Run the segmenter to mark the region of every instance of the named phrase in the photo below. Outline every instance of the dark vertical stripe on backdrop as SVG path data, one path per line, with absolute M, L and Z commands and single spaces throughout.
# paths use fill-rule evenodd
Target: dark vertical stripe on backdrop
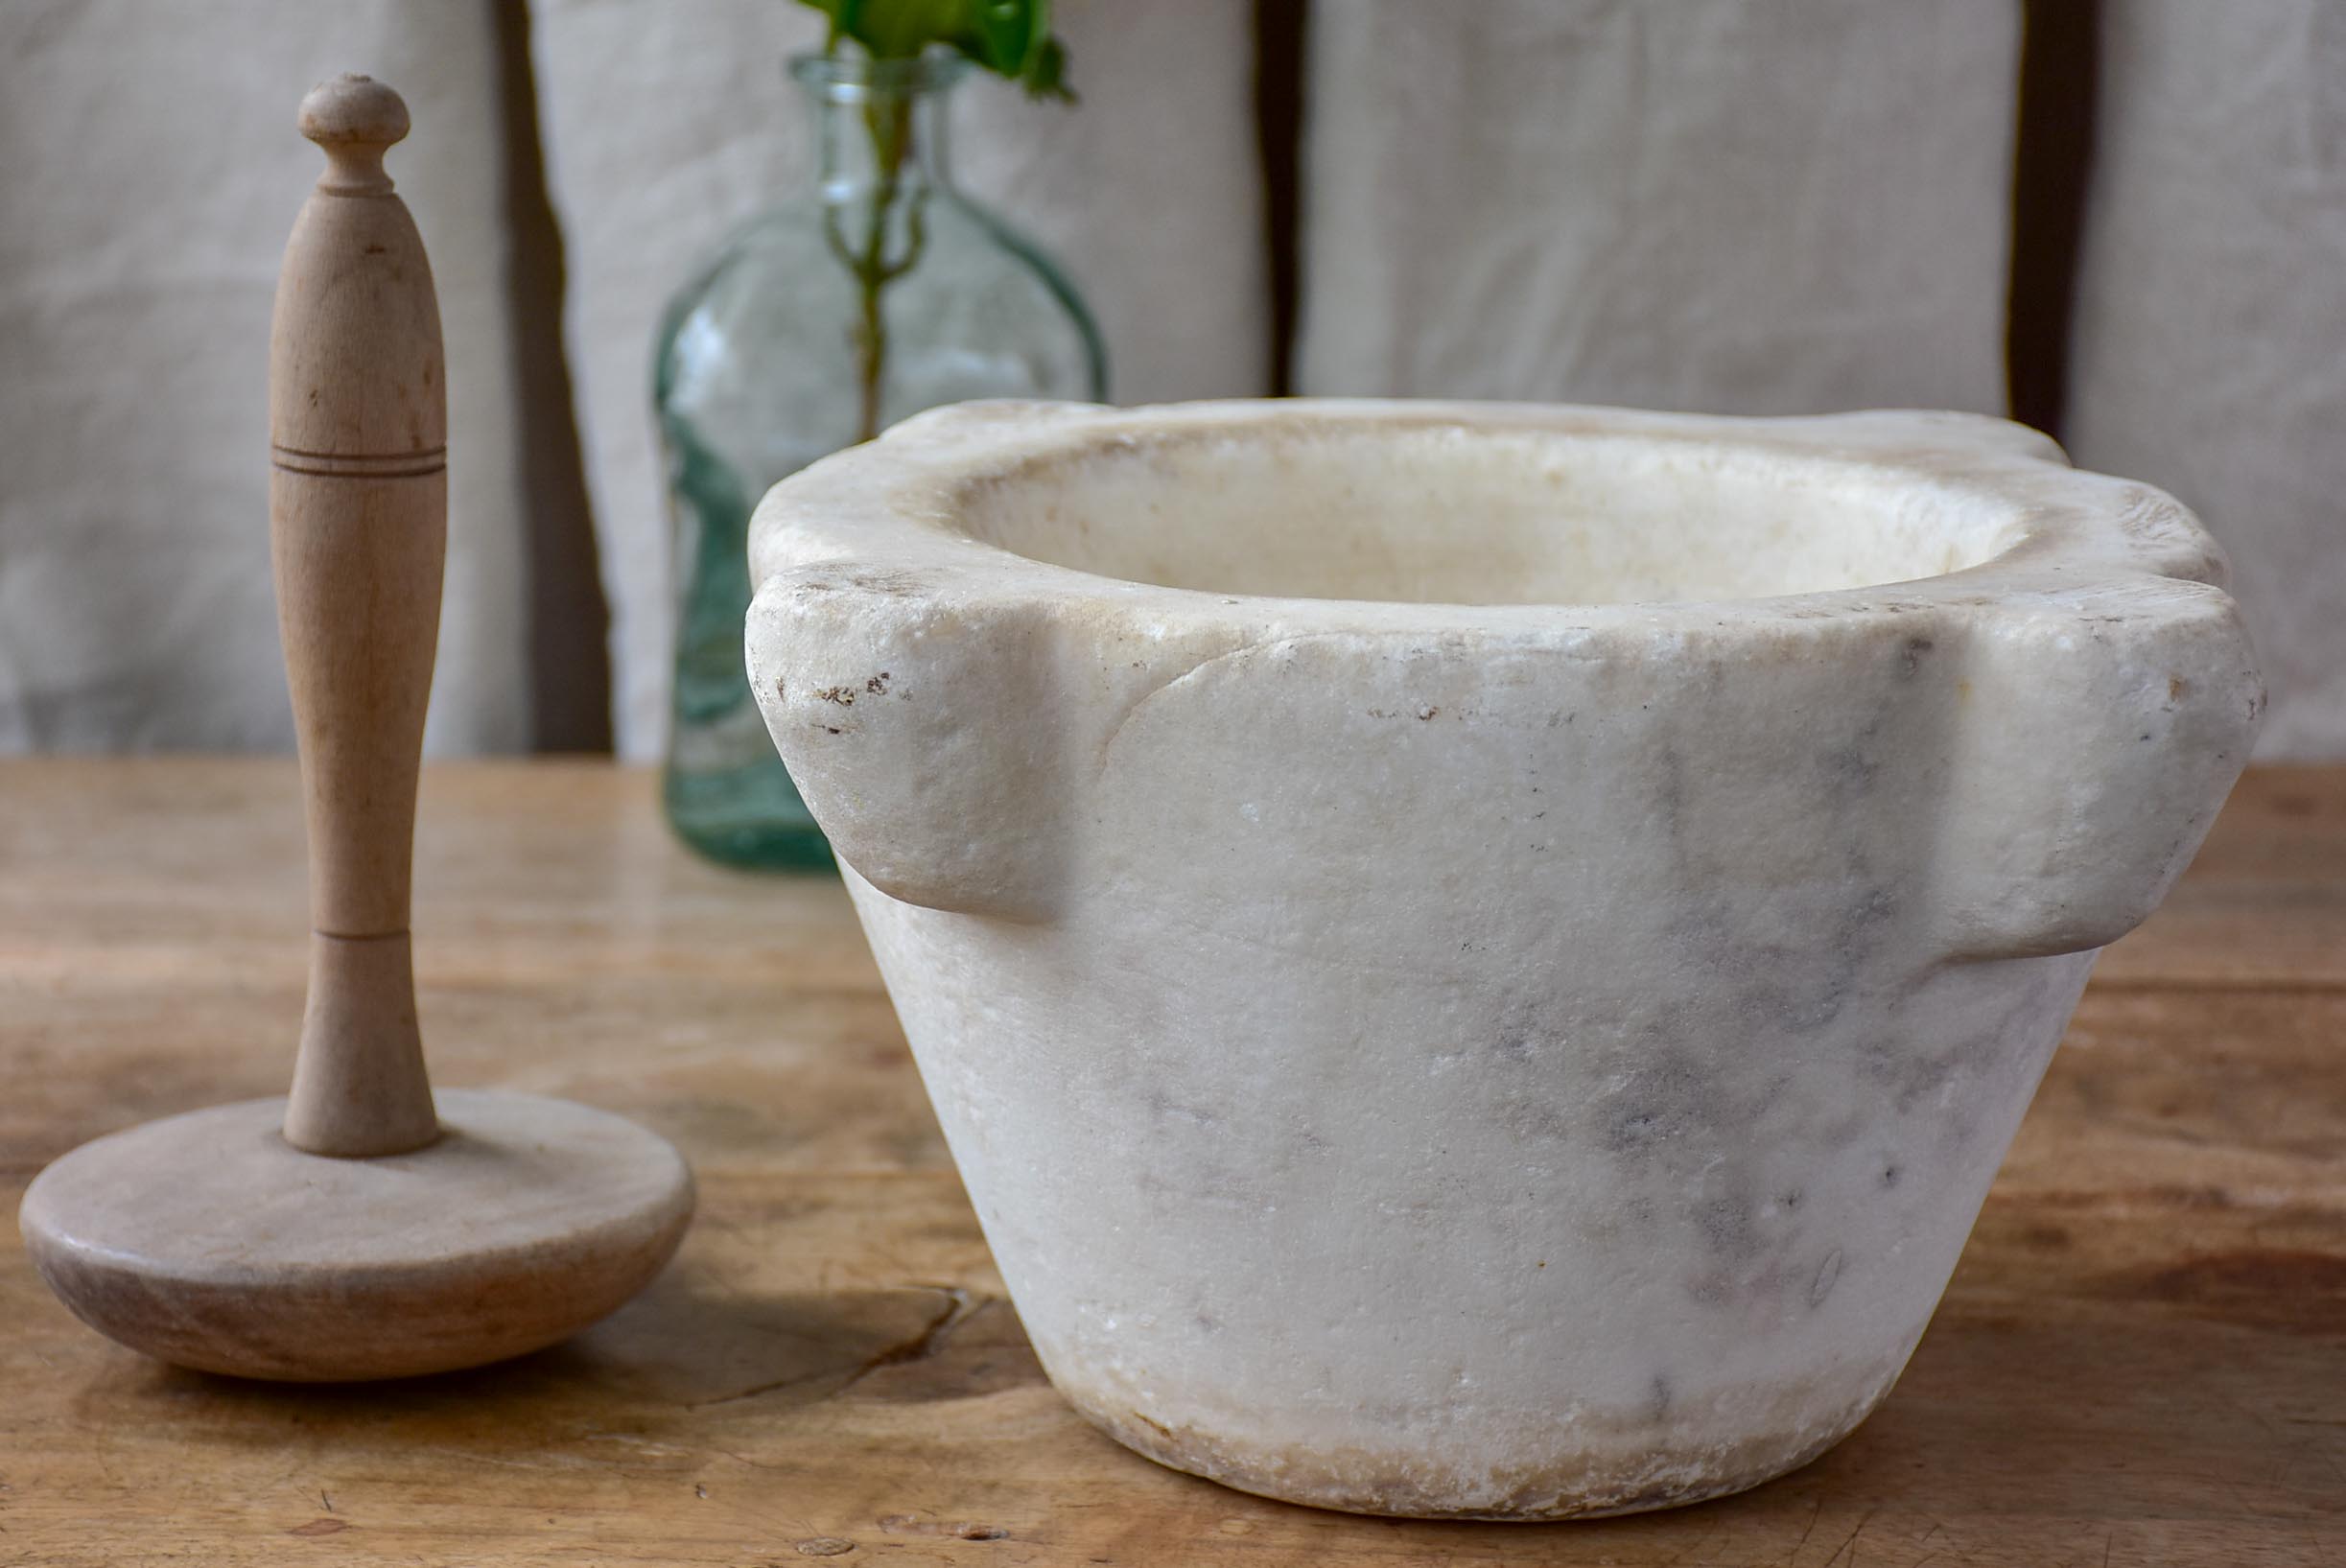
M 2070 339 L 2084 212 L 2092 171 L 2100 64 L 2101 0 L 2021 0 L 2024 22 L 2013 189 L 2013 219 L 2007 299 L 2006 369 L 2012 417 L 2059 437 L 2069 374 Z
M 504 135 L 504 207 L 509 246 L 506 277 L 517 396 L 525 550 L 531 742 L 534 751 L 607 753 L 613 749 L 612 687 L 607 636 L 609 624 L 562 333 L 565 270 L 561 235 L 545 187 L 526 0 L 498 0 L 494 8 Z
M 1255 112 L 1265 204 L 1265 239 L 1268 249 L 1269 319 L 1268 386 L 1272 395 L 1286 396 L 1291 390 L 1299 293 L 1299 213 L 1306 0 L 1255 0 Z

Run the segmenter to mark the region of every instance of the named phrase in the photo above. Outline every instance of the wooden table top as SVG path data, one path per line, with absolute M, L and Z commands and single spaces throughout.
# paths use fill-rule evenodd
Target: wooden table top
M 675 1139 L 698 1167 L 702 1208 L 676 1265 L 641 1299 L 574 1344 L 487 1371 L 373 1388 L 267 1388 L 166 1369 L 97 1339 L 59 1307 L 0 1227 L 0 1563 L 788 1564 L 809 1556 L 911 1564 L 1862 1564 L 2325 1563 L 2346 1555 L 2346 769 L 2255 772 L 2164 912 L 2107 954 L 2004 1169 L 1935 1322 L 1889 1402 L 1845 1443 L 1807 1469 L 1744 1496 L 1673 1513 L 1541 1527 L 1356 1519 L 1257 1500 L 1153 1466 L 1094 1433 L 1054 1397 L 1004 1297 L 843 895 L 834 882 L 738 877 L 693 862 L 667 839 L 647 774 L 581 762 L 430 767 L 419 835 L 416 923 L 422 1015 L 439 1083 L 542 1090 L 628 1112 Z M 0 1187 L 12 1203 L 40 1165 L 82 1140 L 155 1115 L 283 1089 L 303 999 L 303 852 L 294 770 L 283 760 L 0 762 Z

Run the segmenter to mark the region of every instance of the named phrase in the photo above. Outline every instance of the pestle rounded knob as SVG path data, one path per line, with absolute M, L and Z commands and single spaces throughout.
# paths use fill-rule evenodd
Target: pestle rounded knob
M 381 169 L 384 152 L 406 137 L 411 126 L 405 103 L 393 89 L 364 75 L 345 73 L 312 88 L 301 103 L 297 124 L 301 135 L 325 149 L 330 162 L 331 189 L 389 189 L 389 181 Z

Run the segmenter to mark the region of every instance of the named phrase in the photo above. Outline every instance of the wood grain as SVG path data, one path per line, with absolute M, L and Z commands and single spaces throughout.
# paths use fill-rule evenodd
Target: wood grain
M 576 1342 L 496 1369 L 367 1389 L 276 1389 L 162 1369 L 81 1329 L 0 1238 L 0 1563 L 785 1564 L 814 1557 L 913 1564 L 2318 1564 L 2346 1556 L 2346 769 L 2252 773 L 2166 911 L 2109 953 L 2008 1159 L 1937 1321 L 1889 1405 L 1820 1463 L 1746 1496 L 1669 1514 L 1550 1527 L 1393 1524 L 1269 1504 L 1156 1468 L 1088 1429 L 1049 1392 L 1005 1301 L 842 895 L 833 883 L 739 878 L 694 862 L 667 843 L 648 776 L 592 764 L 428 767 L 414 887 L 421 1003 L 440 1082 L 558 1093 L 633 1114 L 674 1138 L 701 1171 L 701 1217 L 674 1267 L 641 1299 Z M 157 1114 L 273 1089 L 301 1013 L 303 864 L 296 782 L 284 761 L 151 761 L 0 763 L 0 1182 L 12 1196 L 41 1162 L 81 1139 Z

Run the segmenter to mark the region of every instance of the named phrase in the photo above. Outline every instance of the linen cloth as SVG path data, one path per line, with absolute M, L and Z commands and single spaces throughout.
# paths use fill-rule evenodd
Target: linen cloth
M 2228 550 L 2270 695 L 2260 756 L 2334 759 L 2346 755 L 2346 6 L 2333 0 L 2104 0 L 2100 119 L 2080 264 L 2066 437 L 2077 462 L 2161 484 L 2200 513 Z
M 2004 304 L 2019 35 L 2017 6 L 1917 0 L 1484 0 L 1459 7 L 1407 0 L 1341 0 L 1311 11 L 1299 390 L 1314 393 L 1563 400 L 1761 415 L 1901 405 L 2003 412 Z
M 269 561 L 267 372 L 270 316 L 285 240 L 324 159 L 293 128 L 301 92 L 342 69 L 375 74 L 403 92 L 415 130 L 387 160 L 427 243 L 442 312 L 450 387 L 450 536 L 428 748 L 436 753 L 520 750 L 529 737 L 501 178 L 503 129 L 488 0 L 340 0 L 331 7 L 243 0 L 172 6 L 145 0 L 14 0 L 0 9 L 0 749 L 288 748 L 293 738 Z
M 2016 0 L 1319 0 L 1308 12 L 1296 386 L 1302 392 L 1571 399 L 1749 413 L 1909 404 L 2000 411 L 2020 8 Z M 0 750 L 290 745 L 268 560 L 265 380 L 269 310 L 285 234 L 320 160 L 292 130 L 299 91 L 337 69 L 372 70 L 409 98 L 416 131 L 390 158 L 436 269 L 452 380 L 451 551 L 429 747 L 437 754 L 521 749 L 530 737 L 527 510 L 521 490 L 496 0 L 14 0 L 0 9 Z M 2263 756 L 2346 758 L 2346 4 L 2333 0 L 2102 0 L 2100 122 L 2083 221 L 2065 435 L 2078 462 L 2160 482 L 2201 512 L 2229 550 L 2273 693 Z M 787 0 L 529 0 L 539 127 L 569 271 L 567 347 L 614 625 L 615 702 L 625 754 L 654 756 L 663 728 L 673 591 L 648 403 L 650 336 L 660 304 L 731 224 L 809 177 L 809 114 L 781 68 L 822 21 Z M 960 90 L 959 173 L 1067 261 L 1107 333 L 1119 402 L 1261 392 L 1273 348 L 1248 0 L 1062 0 L 1082 108 L 1038 106 L 981 78 Z

